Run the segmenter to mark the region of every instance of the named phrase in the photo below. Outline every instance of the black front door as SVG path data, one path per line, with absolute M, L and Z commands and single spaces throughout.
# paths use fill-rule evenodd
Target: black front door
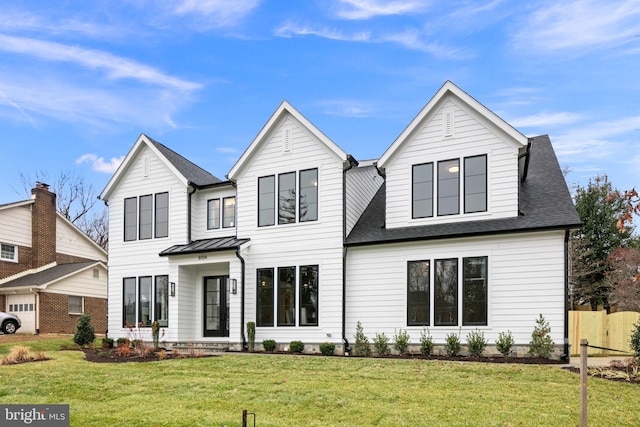
M 229 337 L 229 290 L 227 284 L 228 276 L 211 276 L 204 278 L 204 330 L 203 335 L 206 337 Z

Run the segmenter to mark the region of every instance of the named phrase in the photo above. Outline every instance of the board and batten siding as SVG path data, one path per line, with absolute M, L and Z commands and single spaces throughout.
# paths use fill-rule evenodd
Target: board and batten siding
M 320 141 L 305 127 L 289 114 L 285 114 L 273 127 L 244 167 L 237 178 L 238 237 L 252 239 L 241 252 L 246 261 L 246 321 L 254 321 L 256 313 L 256 269 L 295 266 L 298 273 L 300 265 L 319 265 L 319 326 L 256 328 L 256 343 L 266 339 L 273 339 L 280 343 L 288 343 L 292 340 L 301 340 L 306 343 L 319 343 L 327 341 L 340 342 L 342 295 L 343 196 L 343 162 L 324 143 Z M 276 224 L 272 226 L 258 227 L 258 177 L 276 175 L 289 172 L 296 172 L 296 182 L 299 182 L 299 170 L 318 168 L 318 220 L 285 224 Z M 289 151 L 284 150 L 285 130 L 291 137 Z M 296 294 L 296 319 L 298 315 L 299 301 Z
M 495 236 L 480 238 L 463 238 L 447 240 L 375 245 L 349 248 L 347 257 L 346 306 L 346 336 L 353 341 L 357 321 L 361 322 L 365 333 L 371 340 L 375 333 L 384 333 L 391 338 L 400 327 L 410 334 L 412 343 L 418 343 L 423 326 L 407 326 L 407 261 L 430 260 L 430 313 L 433 320 L 433 275 L 436 259 L 459 258 L 458 318 L 460 326 L 427 326 L 436 344 L 443 344 L 447 333 L 460 333 L 460 338 L 464 345 L 466 335 L 477 326 L 462 326 L 462 273 L 461 266 L 463 257 L 488 256 L 488 325 L 476 327 L 483 332 L 489 344 L 493 345 L 500 332 L 511 331 L 518 345 L 528 345 L 536 320 L 541 313 L 551 326 L 551 337 L 557 346 L 564 343 L 564 231 L 550 231 L 533 233 Z
M 390 228 L 471 220 L 500 218 L 517 216 L 518 202 L 518 148 L 512 143 L 507 142 L 485 125 L 479 117 L 449 98 L 438 111 L 428 117 L 427 122 L 416 129 L 402 145 L 386 168 L 387 201 L 386 206 L 386 227 Z M 488 212 L 455 215 L 418 219 L 412 219 L 412 165 L 430 162 L 434 162 L 434 215 L 437 211 L 437 161 L 460 159 L 461 164 L 460 189 L 461 206 L 459 211 L 463 212 L 462 200 L 464 192 L 463 186 L 462 163 L 464 157 L 479 155 L 487 154 L 487 190 Z M 452 136 L 445 137 L 443 131 L 443 117 L 445 111 L 452 111 L 454 115 L 454 130 Z
M 144 146 L 136 156 L 130 161 L 124 174 L 108 200 L 109 208 L 109 297 L 108 308 L 110 337 L 125 337 L 127 333 L 122 324 L 123 318 L 123 278 L 128 277 L 155 276 L 169 274 L 168 260 L 158 255 L 161 251 L 177 244 L 185 244 L 187 240 L 187 229 L 188 215 L 187 204 L 188 198 L 187 189 L 168 168 L 165 163 L 152 152 L 148 147 Z M 169 236 L 165 238 L 153 238 L 145 240 L 124 241 L 124 198 L 157 194 L 155 193 L 169 192 Z M 176 281 L 170 275 L 169 281 Z
M 15 245 L 26 247 L 31 247 L 32 231 L 32 216 L 31 212 L 32 204 L 27 205 L 12 207 L 0 210 L 0 242 Z
M 346 216 L 345 233 L 347 237 L 360 217 L 371 201 L 381 186 L 384 180 L 378 173 L 375 165 L 366 166 L 353 168 L 348 170 L 346 174 Z

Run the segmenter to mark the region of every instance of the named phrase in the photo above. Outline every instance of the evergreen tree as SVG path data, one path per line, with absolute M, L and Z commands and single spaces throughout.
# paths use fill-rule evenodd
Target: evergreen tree
M 73 338 L 74 342 L 80 346 L 84 347 L 92 343 L 95 339 L 95 331 L 93 325 L 90 324 L 91 319 L 89 314 L 87 313 L 81 315 L 76 326 L 76 331 Z

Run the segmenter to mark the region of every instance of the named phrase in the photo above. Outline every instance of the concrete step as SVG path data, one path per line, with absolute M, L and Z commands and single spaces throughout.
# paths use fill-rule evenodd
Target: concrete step
M 171 350 L 178 350 L 184 353 L 188 353 L 192 351 L 205 354 L 212 354 L 221 353 L 225 352 L 229 350 L 229 342 L 178 342 L 176 343 L 167 343 L 167 348 Z

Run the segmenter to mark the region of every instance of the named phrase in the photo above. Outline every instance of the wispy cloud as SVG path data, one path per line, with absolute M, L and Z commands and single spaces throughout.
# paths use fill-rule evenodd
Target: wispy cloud
M 75 46 L 70 46 L 59 43 L 40 40 L 29 38 L 0 35 L 0 50 L 15 53 L 31 56 L 50 61 L 69 62 L 87 68 L 104 70 L 110 79 L 134 79 L 142 82 L 188 92 L 201 88 L 200 84 L 187 81 L 167 75 L 154 68 L 129 59 L 114 55 L 107 52 L 91 49 L 86 49 Z
M 325 114 L 346 117 L 351 117 L 358 118 L 369 117 L 373 111 L 372 107 L 358 101 L 348 100 L 328 100 L 319 103 Z
M 336 29 L 327 27 L 315 27 L 291 23 L 286 23 L 276 29 L 275 36 L 289 38 L 296 36 L 303 36 L 310 35 L 333 40 L 348 41 L 357 41 L 361 42 L 370 40 L 371 36 L 371 32 L 359 32 L 348 34 Z
M 175 0 L 168 3 L 172 13 L 179 16 L 190 17 L 200 24 L 210 28 L 219 27 L 230 27 L 236 25 L 245 18 L 259 6 L 261 0 L 235 0 L 231 1 L 225 0 Z
M 237 149 L 230 147 L 217 147 L 216 150 L 217 152 L 227 154 L 237 154 L 239 151 Z
M 516 127 L 536 127 L 545 128 L 575 123 L 583 119 L 582 115 L 576 113 L 566 112 L 557 112 L 553 113 L 549 112 L 542 112 L 537 114 L 519 118 L 509 119 L 511 124 Z
M 104 157 L 100 157 L 95 154 L 91 153 L 87 153 L 78 158 L 75 162 L 79 165 L 85 163 L 91 163 L 92 167 L 92 170 L 99 172 L 111 174 L 115 172 L 122 162 L 125 156 L 115 157 L 110 159 L 110 161 L 105 161 Z
M 640 3 L 636 0 L 629 0 L 614 2 L 605 2 L 593 0 L 575 0 L 568 2 L 545 2 L 531 15 L 527 17 L 526 22 L 520 26 L 521 30 L 516 34 L 514 40 L 517 46 L 549 52 L 565 52 L 580 53 L 581 50 L 609 46 L 621 45 L 634 39 L 634 36 L 640 33 Z
M 416 0 L 412 1 L 406 0 L 391 1 L 379 0 L 339 0 L 339 4 L 335 14 L 341 18 L 351 20 L 362 20 L 369 19 L 376 16 L 401 15 L 416 13 L 421 12 L 427 9 L 429 5 L 430 1 L 422 1 Z

